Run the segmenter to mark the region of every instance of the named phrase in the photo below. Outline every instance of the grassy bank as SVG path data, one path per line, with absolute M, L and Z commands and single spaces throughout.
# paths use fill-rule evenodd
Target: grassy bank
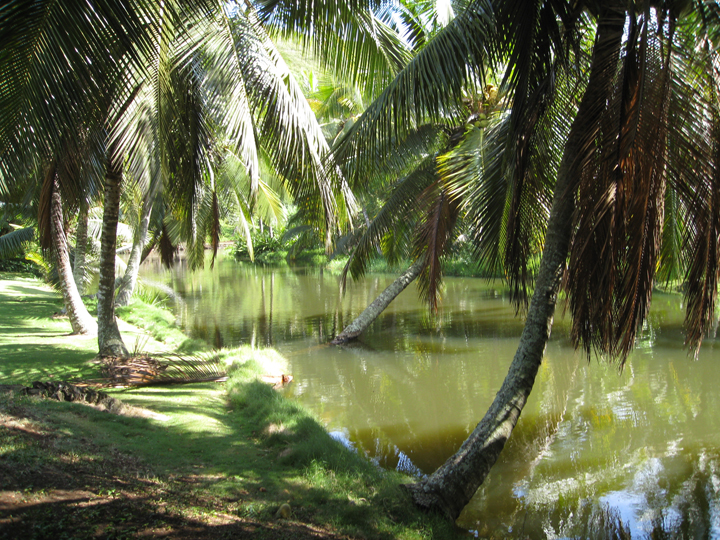
M 445 522 L 415 512 L 399 485 L 410 478 L 380 469 L 332 439 L 311 415 L 258 379 L 262 376 L 286 372 L 285 360 L 273 351 L 242 349 L 221 352 L 229 370 L 228 382 L 155 387 L 111 392 L 125 404 L 119 415 L 88 406 L 23 396 L 15 391 L 0 390 L 0 538 L 298 538 L 449 538 L 458 533 Z M 51 317 L 61 308 L 59 295 L 31 278 L 5 274 L 0 276 L 0 385 L 28 385 L 34 380 L 78 380 L 98 377 L 95 339 L 69 336 L 69 321 Z M 189 341 L 173 327 L 173 319 L 157 307 L 136 304 L 122 315 L 151 329 L 160 342 L 125 324 L 121 329 L 129 347 L 135 343 L 153 351 L 198 350 L 203 344 Z

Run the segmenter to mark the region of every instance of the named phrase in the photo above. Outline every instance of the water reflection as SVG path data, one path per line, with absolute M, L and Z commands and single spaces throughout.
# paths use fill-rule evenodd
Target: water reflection
M 720 353 L 713 338 L 706 342 L 697 361 L 689 359 L 682 346 L 682 315 L 678 296 L 655 294 L 652 316 L 640 336 L 638 347 L 621 374 L 615 366 L 576 354 L 566 339 L 567 326 L 557 321 L 532 396 L 502 458 L 457 523 L 481 536 L 528 538 L 589 537 L 720 538 L 720 508 L 718 364 Z M 337 277 L 308 270 L 267 271 L 222 260 L 214 269 L 190 274 L 181 268 L 169 273 L 147 271 L 147 275 L 170 286 L 179 294 L 178 316 L 189 333 L 223 347 L 244 344 L 276 347 L 291 363 L 294 380 L 286 395 L 310 408 L 335 436 L 380 465 L 418 475 L 429 473 L 454 452 L 484 413 L 499 388 L 516 347 L 522 323 L 496 286 L 480 280 L 449 279 L 440 316 L 429 318 L 411 286 L 363 338 L 362 345 L 352 348 L 328 347 L 324 344 L 389 284 L 392 276 L 372 276 L 350 287 L 345 298 L 338 297 Z

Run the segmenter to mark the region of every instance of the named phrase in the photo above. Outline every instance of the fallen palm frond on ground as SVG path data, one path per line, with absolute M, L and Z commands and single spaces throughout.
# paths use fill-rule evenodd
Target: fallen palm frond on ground
M 105 387 L 137 387 L 155 385 L 184 384 L 202 382 L 218 382 L 226 380 L 227 374 L 225 366 L 216 356 L 206 357 L 196 355 L 190 356 L 175 354 L 157 354 L 149 355 L 143 354 L 129 357 L 104 357 L 100 359 L 102 366 L 101 371 L 104 376 L 84 383 Z

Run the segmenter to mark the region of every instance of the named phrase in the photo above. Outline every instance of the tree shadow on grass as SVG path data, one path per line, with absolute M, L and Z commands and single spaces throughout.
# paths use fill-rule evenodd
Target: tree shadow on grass
M 62 302 L 57 298 L 56 293 L 48 292 L 47 296 L 38 296 L 38 291 L 21 287 L 12 287 L 13 290 L 17 292 L 19 296 L 0 293 L 0 303 L 3 307 L 3 312 L 2 319 L 36 319 L 47 318 L 62 307 Z M 29 296 L 21 296 L 24 294 Z
M 285 520 L 265 523 L 218 512 L 214 518 L 201 520 L 180 516 L 156 499 L 120 495 L 116 497 L 92 496 L 68 497 L 63 500 L 45 501 L 26 504 L 14 510 L 11 514 L 0 508 L 0 539 L 16 540 L 20 538 L 33 539 L 58 539 L 159 537 L 169 539 L 273 539 L 345 538 L 304 524 Z
M 168 538 L 285 538 L 334 537 L 328 530 L 390 540 L 410 505 L 395 481 L 387 481 L 389 475 L 332 439 L 314 419 L 261 382 L 235 385 L 229 409 L 190 401 L 185 424 L 177 418 L 178 411 L 194 391 L 189 387 L 163 389 L 163 399 L 174 403 L 176 411 L 165 405 L 164 410 L 177 416 L 165 423 L 142 418 L 113 415 L 76 404 L 44 402 L 34 405 L 50 417 L 57 436 L 32 441 L 41 455 L 29 458 L 27 449 L 18 448 L 4 453 L 2 476 L 14 479 L 14 486 L 4 486 L 40 499 L 29 506 L 0 507 L 0 531 L 9 526 L 22 537 L 37 538 L 90 537 L 106 522 L 115 527 L 100 533 L 102 537 L 162 536 L 169 526 L 172 531 Z M 76 485 L 101 497 L 112 490 L 115 499 L 98 503 L 42 499 L 45 494 L 69 487 L 68 477 L 76 479 Z M 274 521 L 275 512 L 285 502 L 292 508 L 290 521 Z M 90 521 L 88 507 L 99 513 Z M 188 430 L 187 421 L 196 423 L 195 429 Z M 4 439 L 19 436 L 6 431 Z M 192 518 L 195 507 L 202 518 Z M 82 534 L 72 529 L 82 523 Z M 227 516 L 211 517 L 218 512 Z M 39 523 L 48 530 L 37 529 Z
M 92 357 L 88 353 L 58 346 L 20 343 L 8 343 L 0 345 L 0 381 L 29 385 L 36 380 L 69 380 L 87 378 L 97 372 L 97 368 L 89 364 Z

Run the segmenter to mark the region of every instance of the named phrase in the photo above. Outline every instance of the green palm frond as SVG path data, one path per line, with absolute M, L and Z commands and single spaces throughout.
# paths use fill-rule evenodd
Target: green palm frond
M 321 78 L 316 82 L 313 90 L 307 95 L 311 99 L 317 100 L 320 104 L 316 111 L 317 117 L 327 119 L 349 119 L 358 116 L 365 107 L 365 98 L 359 88 L 354 84 L 340 80 L 335 77 L 330 78 Z M 343 124 L 343 128 L 352 126 L 345 121 Z
M 509 184 L 505 175 L 505 153 L 509 122 L 508 115 L 497 114 L 494 119 L 496 123 L 488 128 L 469 127 L 460 143 L 453 149 L 439 157 L 439 171 L 443 184 L 451 195 L 463 198 L 463 208 L 475 247 L 475 253 L 479 262 L 495 273 L 504 268 L 503 250 L 506 226 L 506 212 Z
M 338 2 L 334 0 L 310 3 L 302 1 L 294 2 L 280 2 L 276 0 L 260 1 L 262 14 L 269 27 L 291 39 L 299 36 L 306 46 L 312 46 L 317 57 L 323 60 L 325 67 L 336 73 L 348 74 L 350 82 L 361 87 L 363 95 L 375 96 L 410 59 L 410 52 L 406 43 L 393 27 L 390 14 L 381 2 L 367 1 Z
M 430 185 L 437 181 L 436 167 L 434 158 L 428 157 L 415 168 L 411 173 L 397 181 L 392 187 L 391 192 L 384 205 L 371 222 L 370 226 L 361 233 L 355 241 L 351 243 L 353 250 L 341 274 L 341 289 L 344 290 L 348 271 L 355 280 L 361 278 L 366 272 L 369 262 L 376 254 L 376 247 L 380 244 L 390 260 L 397 260 L 398 255 L 396 245 L 407 245 L 410 235 L 398 234 L 398 228 L 403 229 L 407 228 L 407 232 L 411 231 L 414 222 L 413 215 L 417 210 L 417 199 Z M 403 236 L 404 242 L 390 242 Z M 388 253 L 391 247 L 396 253 Z
M 672 282 L 677 282 L 682 279 L 686 271 L 684 267 L 682 239 L 686 235 L 685 224 L 687 219 L 681 206 L 677 192 L 671 188 L 666 191 L 664 207 L 665 217 L 663 228 L 662 247 L 658 261 L 657 281 L 667 286 Z
M 337 227 L 337 220 L 354 214 L 355 201 L 332 157 L 326 141 L 314 114 L 294 77 L 263 29 L 250 13 L 246 24 L 238 26 L 238 45 L 244 52 L 245 57 L 255 59 L 246 63 L 246 76 L 253 81 L 252 92 L 261 140 L 276 170 L 284 179 L 297 204 L 303 208 L 304 214 L 324 230 L 326 237 Z
M 189 264 L 194 268 L 202 266 L 204 262 L 204 246 L 205 240 L 198 222 L 198 213 L 206 193 L 205 186 L 211 171 L 209 151 L 213 144 L 213 132 L 207 112 L 206 96 L 202 84 L 202 73 L 195 61 L 189 61 L 186 65 L 177 67 L 171 74 L 172 85 L 175 90 L 171 111 L 171 128 L 167 144 L 172 150 L 172 160 L 166 166 L 168 173 L 168 184 L 165 192 L 176 220 L 181 226 L 180 238 L 185 239 Z
M 6 234 L 0 235 L 0 258 L 10 258 L 22 253 L 29 243 L 33 241 L 35 237 L 35 227 L 25 227 L 16 229 Z
M 215 17 L 214 25 L 215 31 L 207 33 L 204 51 L 207 56 L 208 71 L 206 81 L 210 89 L 212 112 L 216 122 L 223 127 L 223 131 L 228 139 L 230 149 L 243 163 L 251 182 L 251 199 L 255 195 L 260 177 L 259 148 L 260 143 L 255 132 L 255 122 L 253 116 L 253 107 L 250 101 L 245 69 L 245 59 L 241 57 L 242 50 L 236 46 L 236 27 L 245 23 L 241 16 L 231 19 L 225 10 L 220 10 Z
M 421 124 L 428 123 L 453 125 L 464 106 L 462 99 L 465 87 L 483 81 L 488 63 L 495 59 L 492 9 L 489 4 L 479 1 L 471 5 L 442 30 L 419 52 L 366 110 L 337 148 L 337 154 L 342 165 L 354 182 L 372 172 L 375 163 L 395 150 L 395 141 L 401 141 Z
M 152 49 L 151 26 L 145 22 L 156 18 L 161 7 L 156 3 L 142 0 L 120 4 L 103 0 L 94 3 L 30 2 L 21 0 L 10 3 L 1 10 L 0 23 L 3 38 L 0 42 L 0 76 L 4 82 L 0 91 L 0 154 L 6 166 L 19 166 L 36 154 L 46 161 L 57 155 L 66 137 L 84 138 L 88 126 L 103 125 L 112 98 L 117 95 L 117 82 L 132 77 L 130 67 L 142 71 L 144 56 Z

